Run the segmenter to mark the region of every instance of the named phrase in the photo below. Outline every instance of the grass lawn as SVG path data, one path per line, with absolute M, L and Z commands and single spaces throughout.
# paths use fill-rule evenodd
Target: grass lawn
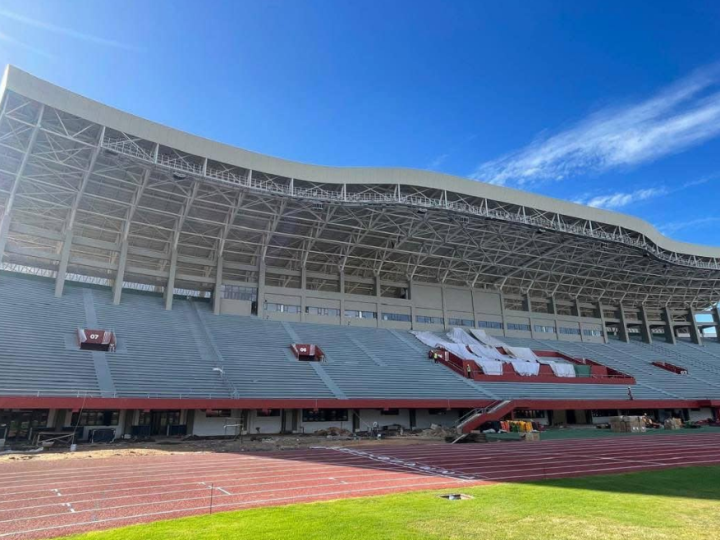
M 247 510 L 161 522 L 69 537 L 75 540 L 226 540 L 230 539 L 335 540 L 441 539 L 524 540 L 580 540 L 584 539 L 665 540 L 717 540 L 720 536 L 720 467 L 695 467 L 653 472 L 546 481 L 533 483 L 499 484 L 461 490 L 475 499 L 460 501 L 447 501 L 437 496 L 448 490 L 416 492 L 405 494 Z

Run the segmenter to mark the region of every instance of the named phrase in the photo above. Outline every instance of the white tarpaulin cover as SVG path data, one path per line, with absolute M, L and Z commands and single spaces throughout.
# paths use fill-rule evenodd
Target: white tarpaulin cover
M 573 365 L 568 363 L 562 363 L 554 362 L 550 365 L 555 375 L 559 377 L 575 377 L 576 373 Z
M 514 369 L 519 375 L 526 376 L 531 376 L 538 375 L 539 373 L 540 364 L 533 362 L 516 361 L 511 363 Z
M 493 347 L 487 347 L 477 342 L 471 345 L 467 345 L 474 354 L 478 356 L 486 358 L 490 360 L 498 361 L 507 363 L 512 361 L 513 359 L 500 353 L 498 350 Z
M 465 344 L 465 345 L 477 343 L 477 341 L 465 331 L 459 328 L 452 328 L 446 335 L 450 340 L 459 343 Z
M 511 355 L 519 360 L 530 362 L 538 362 L 538 358 L 535 354 L 530 348 L 520 347 L 515 347 L 505 346 L 505 350 Z
M 507 347 L 507 345 L 498 339 L 494 337 L 487 334 L 484 330 L 480 329 L 470 329 L 470 333 L 479 341 L 488 346 L 493 347 Z
M 426 345 L 433 348 L 437 346 L 444 341 L 436 335 L 430 332 L 411 332 L 416 338 Z
M 505 362 L 510 361 L 510 358 L 503 355 L 494 347 L 485 345 L 479 342 L 462 329 L 455 328 L 446 334 L 449 339 L 457 343 L 463 344 L 470 348 L 473 354 L 484 359 Z
M 503 375 L 503 363 L 498 361 L 487 360 L 487 361 L 481 360 L 476 362 L 482 369 L 483 373 L 487 375 Z

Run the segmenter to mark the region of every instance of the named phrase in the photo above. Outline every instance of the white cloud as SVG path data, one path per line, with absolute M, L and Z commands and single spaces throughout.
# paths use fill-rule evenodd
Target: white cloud
M 684 221 L 673 222 L 657 227 L 663 234 L 671 234 L 681 230 L 694 227 L 699 228 L 720 223 L 720 216 L 709 216 L 705 217 L 696 218 Z
M 510 184 L 523 185 L 545 180 L 559 180 L 593 171 L 602 171 L 621 166 L 630 166 L 652 161 L 666 155 L 678 152 L 720 135 L 720 65 L 696 72 L 663 90 L 656 95 L 642 102 L 619 108 L 606 108 L 595 113 L 571 127 L 554 135 L 536 140 L 523 149 L 479 166 L 470 176 L 474 179 L 500 185 Z
M 52 32 L 95 44 L 127 50 L 134 51 L 138 51 L 138 48 L 128 44 L 109 39 L 80 32 L 70 28 L 60 26 L 2 9 L 0 9 L 0 17 L 13 20 L 17 22 Z
M 651 188 L 641 189 L 630 192 L 617 192 L 605 195 L 587 196 L 587 195 L 576 200 L 574 202 L 596 208 L 615 209 L 623 207 L 633 203 L 668 194 L 667 188 L 661 187 L 659 188 Z
M 438 156 L 433 159 L 427 166 L 428 169 L 436 169 L 440 167 L 445 160 L 449 157 L 449 153 L 445 153 Z

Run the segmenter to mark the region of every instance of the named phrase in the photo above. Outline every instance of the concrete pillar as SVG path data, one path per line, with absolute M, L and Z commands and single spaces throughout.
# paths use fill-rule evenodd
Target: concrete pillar
M 341 272 L 339 275 L 339 282 L 340 304 L 340 324 L 343 325 L 345 324 L 345 280 L 344 273 Z
M 224 260 L 222 256 L 217 257 L 216 269 L 215 282 L 213 292 L 213 311 L 215 315 L 219 315 L 221 313 L 222 305 L 222 291 L 223 269 Z
M 688 310 L 688 318 L 691 341 L 698 345 L 702 345 L 702 335 L 697 324 L 696 318 L 696 314 L 695 309 L 691 307 Z
M 532 312 L 532 301 L 529 292 L 524 295 L 523 304 L 523 306 L 524 310 L 528 312 Z
M 414 287 L 414 283 L 412 279 L 408 279 L 408 298 L 411 302 L 410 308 L 411 320 L 411 329 L 415 329 L 416 321 L 416 315 L 415 306 L 414 299 L 415 301 Z
M 169 274 L 168 280 L 165 289 L 165 310 L 171 310 L 173 301 L 175 280 L 176 275 L 177 263 L 177 249 L 174 249 L 171 254 Z
M 576 298 L 573 305 L 574 315 L 578 317 L 582 317 L 582 311 L 579 299 Z
M 557 315 L 558 313 L 557 305 L 555 296 L 552 296 L 549 298 L 550 312 L 553 315 Z
M 61 251 L 61 256 L 56 278 L 55 287 L 55 297 L 62 297 L 65 282 L 70 253 L 72 245 L 73 234 L 70 228 L 66 232 Z
M 715 322 L 716 338 L 717 341 L 720 342 L 720 305 L 712 307 L 712 311 L 713 321 Z
M 500 289 L 499 294 L 500 311 L 502 324 L 502 335 L 505 336 L 507 335 L 507 324 L 505 314 L 504 294 Z
M 2 261 L 5 250 L 6 245 L 9 234 L 10 225 L 11 221 L 11 216 L 10 212 L 6 210 L 6 212 L 0 220 L 0 264 Z
M 625 311 L 623 305 L 619 303 L 618 308 L 618 313 L 620 321 L 619 326 L 619 336 L 620 340 L 628 344 L 630 340 Z
M 446 288 L 444 284 L 441 287 L 441 302 L 443 322 L 443 328 L 446 329 L 448 328 L 448 322 L 446 302 Z
M 305 320 L 306 300 L 307 282 L 306 271 L 306 267 L 301 267 L 300 272 L 300 293 L 301 297 L 300 308 L 300 320 L 301 322 Z
M 651 328 L 649 323 L 649 319 L 645 305 L 642 305 L 640 309 L 641 327 L 641 335 L 643 342 L 650 344 L 652 343 L 652 335 Z
M 477 327 L 476 308 L 476 301 L 474 289 L 475 288 L 471 288 L 470 291 L 471 306 L 472 310 L 473 328 Z
M 674 328 L 673 318 L 672 311 L 666 306 L 663 311 L 664 316 L 665 320 L 665 329 L 666 341 L 671 344 L 676 344 L 676 338 Z
M 597 315 L 601 322 L 602 329 L 601 330 L 604 344 L 608 342 L 608 337 L 607 335 L 606 322 L 602 302 L 598 301 L 596 305 Z
M 120 303 L 124 279 L 124 275 L 127 261 L 128 245 L 128 241 L 123 241 L 121 244 L 121 248 L 118 261 L 118 268 L 113 285 L 113 302 L 116 306 Z
M 265 261 L 261 259 L 258 266 L 258 285 L 257 304 L 258 316 L 261 318 L 265 318 L 265 311 L 264 307 L 265 301 L 265 282 L 266 266 Z

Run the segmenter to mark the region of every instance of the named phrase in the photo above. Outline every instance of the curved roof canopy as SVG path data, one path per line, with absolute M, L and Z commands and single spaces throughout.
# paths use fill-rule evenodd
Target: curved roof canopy
M 340 272 L 358 284 L 376 275 L 386 283 L 407 283 L 408 279 L 502 290 L 510 295 L 523 293 L 613 303 L 704 307 L 720 298 L 720 249 L 678 242 L 663 236 L 647 222 L 633 217 L 442 174 L 395 168 L 337 168 L 302 164 L 257 154 L 200 138 L 113 109 L 36 78 L 11 66 L 3 76 L 0 118 L 0 208 L 10 224 L 4 239 L 0 230 L 0 253 L 5 267 L 21 266 L 52 271 L 58 268 L 63 246 L 70 249 L 68 271 L 95 279 L 114 279 L 123 245 L 127 245 L 126 282 L 163 286 L 172 253 L 177 255 L 178 273 L 176 287 L 210 290 L 217 259 L 222 255 L 225 280 L 253 283 L 261 260 L 266 264 L 269 284 L 290 285 L 303 267 L 309 288 L 327 289 Z

